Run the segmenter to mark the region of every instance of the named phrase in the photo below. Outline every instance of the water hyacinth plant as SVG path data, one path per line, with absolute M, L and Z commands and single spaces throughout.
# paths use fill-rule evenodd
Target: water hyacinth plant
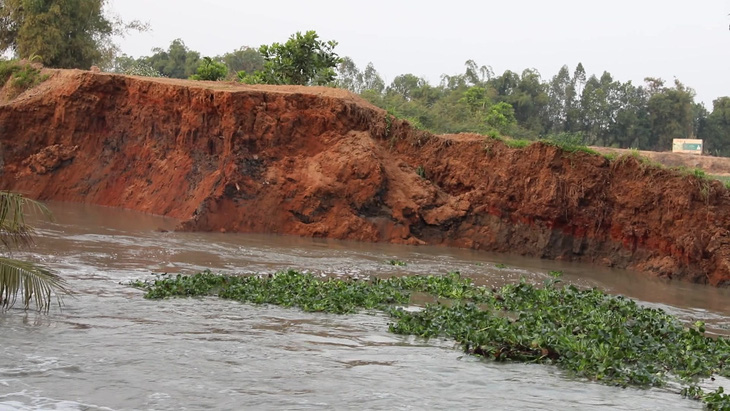
M 708 409 L 729 409 L 730 397 L 721 387 L 713 392 L 706 392 L 698 386 L 699 381 L 718 375 L 730 378 L 730 339 L 706 336 L 703 322 L 698 322 L 689 327 L 660 309 L 645 307 L 628 298 L 609 295 L 597 289 L 579 289 L 571 285 L 558 287 L 560 272 L 553 272 L 542 288 L 522 281 L 495 289 L 477 286 L 457 273 L 440 276 L 404 276 L 385 279 L 321 278 L 295 271 L 253 276 L 223 276 L 206 271 L 192 276 L 159 276 L 151 281 L 136 281 L 130 284 L 146 291 L 145 298 L 164 298 L 176 296 L 216 296 L 246 303 L 273 304 L 315 312 L 350 313 L 360 310 L 381 310 L 393 318 L 388 328 L 392 333 L 429 338 L 452 338 L 468 353 L 497 361 L 514 361 L 553 364 L 579 377 L 612 385 L 647 387 L 665 386 L 669 382 L 680 383 L 682 395 L 703 401 Z M 435 303 L 427 304 L 420 310 L 405 310 L 414 294 L 430 295 Z

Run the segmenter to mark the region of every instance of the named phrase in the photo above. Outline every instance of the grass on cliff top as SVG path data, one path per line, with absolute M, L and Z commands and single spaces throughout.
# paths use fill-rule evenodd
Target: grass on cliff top
M 730 190 L 730 176 L 709 175 L 701 168 L 680 166 L 676 167 L 668 167 L 646 156 L 640 154 L 639 150 L 631 150 L 630 154 L 626 154 L 613 158 L 616 159 L 621 160 L 629 158 L 635 158 L 644 166 L 656 169 L 671 170 L 682 176 L 692 176 L 704 182 L 705 184 L 711 180 L 717 180 L 722 182 L 726 189 Z M 706 186 L 703 190 L 707 190 Z
M 12 97 L 16 96 L 27 90 L 36 86 L 46 80 L 50 76 L 42 74 L 40 70 L 28 62 L 15 60 L 0 60 L 0 87 L 10 80 L 10 84 Z
M 495 140 L 500 141 L 510 148 L 521 149 L 537 142 L 541 142 L 545 144 L 555 146 L 560 148 L 564 151 L 569 153 L 580 152 L 596 155 L 601 155 L 601 154 L 585 145 L 580 134 L 568 133 L 561 133 L 547 136 L 538 140 L 532 140 L 505 138 L 496 133 L 490 133 L 485 137 Z
M 459 343 L 465 352 L 489 360 L 553 364 L 578 377 L 613 385 L 646 387 L 664 386 L 669 382 L 680 383 L 681 395 L 703 401 L 708 409 L 730 409 L 730 396 L 721 389 L 707 393 L 698 385 L 701 380 L 717 375 L 730 377 L 730 341 L 723 337 L 713 338 L 706 336 L 702 321 L 687 328 L 676 318 L 659 309 L 643 307 L 631 299 L 609 295 L 597 289 L 581 290 L 571 285 L 561 287 L 558 271 L 539 288 L 521 281 L 495 290 L 477 286 L 457 273 L 440 276 L 409 276 L 384 279 L 320 278 L 294 271 L 252 276 L 223 276 L 206 271 L 190 276 L 173 276 L 159 275 L 152 281 L 135 281 L 130 284 L 145 291 L 145 298 L 156 299 L 172 297 L 215 296 L 244 303 L 269 304 L 298 308 L 304 311 L 345 314 L 363 310 L 379 310 L 390 316 L 389 332 L 423 338 L 450 338 Z M 402 309 L 411 303 L 411 293 L 429 294 L 439 301 L 417 311 Z
M 635 158 L 645 167 L 657 169 L 669 170 L 673 171 L 682 176 L 694 176 L 704 181 L 715 180 L 720 180 L 729 191 L 730 189 L 730 176 L 717 176 L 707 175 L 704 170 L 698 168 L 678 167 L 668 167 L 643 155 L 637 150 L 632 150 L 627 154 L 619 155 L 615 153 L 610 153 L 602 154 L 594 150 L 582 143 L 580 139 L 574 135 L 569 133 L 560 133 L 562 134 L 548 136 L 542 139 L 534 141 L 530 140 L 505 138 L 497 134 L 486 135 L 488 139 L 500 141 L 508 147 L 515 149 L 522 149 L 538 141 L 548 145 L 556 146 L 568 153 L 582 152 L 593 155 L 602 156 L 610 161 L 623 161 L 629 158 Z

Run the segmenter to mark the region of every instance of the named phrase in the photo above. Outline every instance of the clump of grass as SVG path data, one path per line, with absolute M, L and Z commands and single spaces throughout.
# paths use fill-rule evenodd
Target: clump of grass
M 4 83 L 17 71 L 21 68 L 19 64 L 15 61 L 0 60 L 0 83 Z
M 611 152 L 603 154 L 603 157 L 610 161 L 612 161 L 618 158 L 618 154 L 615 152 Z
M 408 276 L 385 279 L 321 279 L 294 271 L 281 272 L 270 275 L 240 277 L 215 275 L 208 271 L 193 276 L 158 276 L 154 281 L 135 281 L 130 284 L 146 291 L 145 298 L 213 295 L 246 303 L 273 304 L 310 311 L 348 313 L 360 310 L 381 310 L 393 318 L 388 328 L 393 333 L 427 338 L 450 338 L 456 341 L 466 353 L 497 361 L 516 361 L 553 364 L 576 376 L 611 385 L 647 387 L 664 386 L 671 381 L 679 383 L 684 396 L 704 401 L 709 409 L 728 409 L 730 398 L 721 388 L 713 392 L 705 392 L 697 384 L 698 380 L 716 375 L 730 377 L 730 339 L 706 337 L 704 324 L 700 321 L 688 326 L 660 309 L 644 307 L 625 297 L 609 295 L 597 289 L 579 289 L 571 285 L 559 287 L 561 272 L 552 271 L 541 288 L 522 281 L 495 289 L 477 286 L 457 273 L 440 276 Z M 413 292 L 426 293 L 440 299 L 449 299 L 449 304 L 426 304 L 421 311 L 403 310 Z
M 500 133 L 494 130 L 489 131 L 484 137 L 488 140 L 492 140 L 499 141 L 505 144 L 507 147 L 517 149 L 525 148 L 526 147 L 533 143 L 533 141 L 524 139 L 517 139 L 507 138 L 503 137 Z M 485 147 L 489 149 L 489 146 Z
M 13 95 L 17 95 L 28 89 L 32 88 L 46 80 L 50 76 L 41 74 L 41 70 L 26 62 L 20 62 L 16 60 L 0 60 L 0 83 L 4 84 L 9 80 Z
M 385 133 L 386 137 L 390 136 L 391 133 L 393 120 L 394 116 L 389 112 L 388 113 L 385 117 L 385 122 L 386 124 L 385 129 Z
M 511 148 L 520 149 L 524 148 L 528 146 L 533 143 L 533 141 L 522 139 L 504 139 L 503 141 L 505 145 L 506 145 Z
M 703 180 L 707 180 L 711 178 L 706 174 L 704 170 L 697 168 L 692 168 L 683 166 L 679 166 L 674 169 L 680 173 L 680 174 L 690 176 L 694 176 Z
M 730 175 L 721 176 L 719 175 L 710 175 L 708 176 L 710 179 L 714 179 L 719 181 L 723 183 L 726 188 L 726 189 L 730 190 Z
M 547 136 L 540 140 L 541 141 L 546 144 L 553 145 L 560 148 L 565 151 L 570 153 L 583 152 L 594 155 L 601 155 L 596 150 L 591 149 L 585 144 L 584 139 L 581 133 L 572 133 L 562 132 L 564 133 L 552 134 Z
M 493 130 L 491 130 L 485 134 L 485 138 L 488 139 L 504 142 L 505 139 L 497 132 Z
M 617 162 L 625 161 L 631 158 L 636 159 L 644 168 L 659 169 L 666 169 L 666 167 L 662 164 L 649 158 L 649 157 L 643 155 L 636 149 L 630 149 L 628 153 L 618 156 L 616 160 Z
M 424 165 L 419 165 L 416 169 L 416 174 L 420 177 L 424 179 L 426 178 L 426 172 L 424 167 L 422 166 Z

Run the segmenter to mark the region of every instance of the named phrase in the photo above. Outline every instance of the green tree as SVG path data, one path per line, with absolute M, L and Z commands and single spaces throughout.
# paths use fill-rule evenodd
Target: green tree
M 264 63 L 263 56 L 255 49 L 247 46 L 243 46 L 231 52 L 227 53 L 222 56 L 215 59 L 216 60 L 224 62 L 227 67 L 229 73 L 237 73 L 241 71 L 248 73 L 253 73 L 263 69 Z
M 493 78 L 488 84 L 498 92 L 495 101 L 509 103 L 514 109 L 515 117 L 520 128 L 515 130 L 517 137 L 534 139 L 540 134 L 544 132 L 548 110 L 549 98 L 547 91 L 547 84 L 542 82 L 539 72 L 533 69 L 525 69 L 521 76 L 509 70 L 505 71 L 503 75 Z
M 385 82 L 377 71 L 371 61 L 361 73 L 362 82 L 361 87 L 362 87 L 361 96 L 370 102 L 382 108 L 386 107 L 383 102 L 383 93 L 385 89 Z
M 547 92 L 547 84 L 542 81 L 540 74 L 536 69 L 524 69 L 521 75 L 518 87 L 518 93 L 514 95 L 512 101 L 506 101 L 514 107 L 515 113 L 515 118 L 521 123 L 522 127 L 535 133 L 542 134 L 545 130 L 544 126 L 549 99 Z
M 202 63 L 198 66 L 196 74 L 192 75 L 189 79 L 196 80 L 217 81 L 225 78 L 228 72 L 227 67 L 224 63 L 216 61 L 209 57 L 204 57 Z
M 6 310 L 13 306 L 19 295 L 26 310 L 33 303 L 39 311 L 49 311 L 53 293 L 60 304 L 60 293 L 70 293 L 65 281 L 57 275 L 32 263 L 6 257 L 0 257 L 0 309 Z M 41 204 L 15 193 L 0 191 L 0 240 L 8 251 L 31 242 L 33 230 L 25 221 L 24 207 L 29 206 L 50 217 L 49 211 Z
M 494 73 L 491 67 L 487 65 L 478 66 L 476 62 L 470 59 L 465 62 L 466 69 L 464 74 L 454 75 L 453 76 L 445 74 L 441 75 L 441 86 L 446 89 L 453 90 L 465 88 L 471 86 L 478 86 L 484 88 L 486 87 L 488 82 L 494 77 Z
M 486 65 L 481 66 L 477 66 L 477 63 L 473 60 L 470 59 L 465 62 L 466 70 L 464 76 L 467 84 L 475 86 L 479 86 L 484 87 L 491 78 L 494 77 L 494 73 L 491 67 Z
M 479 66 L 472 60 L 467 61 L 465 73 L 453 75 L 442 75 L 440 84 L 434 87 L 424 79 L 413 74 L 398 75 L 383 92 L 383 80 L 370 64 L 362 73 L 351 60 L 345 59 L 338 69 L 338 86 L 360 92 L 365 99 L 397 116 L 408 120 L 414 125 L 438 133 L 476 132 L 483 133 L 497 132 L 519 138 L 534 139 L 548 135 L 580 136 L 581 141 L 589 144 L 642 149 L 667 149 L 671 143 L 671 138 L 695 135 L 709 138 L 707 147 L 724 154 L 723 140 L 728 140 L 718 113 L 711 119 L 703 106 L 693 103 L 693 91 L 677 81 L 673 87 L 666 87 L 661 79 L 647 78 L 647 86 L 634 86 L 631 82 L 621 83 L 605 71 L 600 77 L 592 75 L 588 77 L 582 63 L 578 64 L 573 73 L 565 66 L 549 81 L 543 81 L 535 69 L 524 70 L 521 75 L 509 70 L 495 77 L 488 66 Z M 727 149 L 730 156 L 730 143 Z
M 107 0 L 5 0 L 0 2 L 0 51 L 12 51 L 18 58 L 28 58 L 38 55 L 46 66 L 62 68 L 76 68 L 89 69 L 93 64 L 108 67 L 117 49 L 112 40 L 112 36 L 121 34 L 130 29 L 146 30 L 145 26 L 136 21 L 128 24 L 108 18 L 102 13 Z
M 152 49 L 154 54 L 149 57 L 139 59 L 167 77 L 186 79 L 196 73 L 198 67 L 201 62 L 199 52 L 188 49 L 182 39 L 174 39 L 171 43 L 167 50 L 156 48 Z
M 416 97 L 421 89 L 427 85 L 427 81 L 410 73 L 401 75 L 395 77 L 390 86 L 387 88 L 386 93 L 391 94 L 396 94 L 401 96 L 406 100 L 410 100 Z
M 483 87 L 476 86 L 472 86 L 466 90 L 463 94 L 462 100 L 469 108 L 472 113 L 476 113 L 484 110 L 491 104 L 491 100 L 487 94 L 487 90 Z
M 583 65 L 579 62 L 575 69 L 572 81 L 577 95 L 581 95 L 584 87 L 587 81 L 586 72 Z
M 163 77 L 162 73 L 156 70 L 147 63 L 146 63 L 144 58 L 136 59 L 125 54 L 120 55 L 115 57 L 113 61 L 111 70 L 116 73 L 131 75 L 150 77 Z
M 548 127 L 553 133 L 557 133 L 565 131 L 567 126 L 568 111 L 575 103 L 575 90 L 572 84 L 568 68 L 565 64 L 552 79 L 549 84 L 548 89 L 548 94 L 549 100 L 547 110 Z
M 650 96 L 647 103 L 651 125 L 651 139 L 649 143 L 649 148 L 656 151 L 669 150 L 672 146 L 672 138 L 691 138 L 694 127 L 694 91 L 684 86 L 679 80 L 675 80 L 675 87 L 664 87 L 661 80 L 648 78 Z
M 370 61 L 363 72 L 363 91 L 366 92 L 370 91 L 379 94 L 383 92 L 385 88 L 385 82 L 377 71 L 374 66 Z
M 509 134 L 516 124 L 516 121 L 513 107 L 505 102 L 501 102 L 491 106 L 486 114 L 485 119 L 486 124 L 491 128 L 498 131 L 500 133 Z
M 290 37 L 285 44 L 275 43 L 271 45 L 263 45 L 258 49 L 265 62 L 262 70 L 258 71 L 251 77 L 247 77 L 245 81 L 269 84 L 320 85 L 325 85 L 333 82 L 336 77 L 335 67 L 340 63 L 340 59 L 334 51 L 337 41 L 320 41 L 316 31 L 308 31 L 305 33 L 297 32 Z
M 114 57 L 112 64 L 112 71 L 116 73 L 125 73 L 129 69 L 137 65 L 139 61 L 133 57 L 123 53 Z
M 490 84 L 496 91 L 498 96 L 501 98 L 512 95 L 516 91 L 520 81 L 520 78 L 518 74 L 513 72 L 510 70 L 506 70 L 502 75 L 497 77 L 493 78 Z
M 704 139 L 707 150 L 710 154 L 715 155 L 730 156 L 730 97 L 721 97 L 713 101 L 713 110 L 700 124 L 698 137 Z
M 358 68 L 355 62 L 349 57 L 343 57 L 340 61 L 336 69 L 336 75 L 337 79 L 334 85 L 339 88 L 343 88 L 358 94 L 362 92 L 364 87 L 364 82 L 363 73 Z
M 611 133 L 612 128 L 616 121 L 617 116 L 621 108 L 622 104 L 620 100 L 621 92 L 621 83 L 613 80 L 612 76 L 608 72 L 604 72 L 599 80 L 596 76 L 591 76 L 583 89 L 581 97 L 581 116 L 586 143 L 594 145 L 610 146 L 614 144 L 614 137 Z
M 646 148 L 648 144 L 650 133 L 649 116 L 647 104 L 648 95 L 643 87 L 636 87 L 629 81 L 618 86 L 616 91 L 618 103 L 618 107 L 610 124 L 609 136 L 607 139 L 606 145 L 614 146 L 622 148 Z

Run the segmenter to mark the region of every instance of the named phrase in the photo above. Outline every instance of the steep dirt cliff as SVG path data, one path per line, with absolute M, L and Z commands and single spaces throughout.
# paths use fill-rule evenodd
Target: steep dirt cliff
M 10 101 L 0 101 L 0 138 L 2 161 L 0 188 L 20 191 L 38 199 L 83 202 L 127 208 L 182 219 L 181 229 L 276 233 L 410 244 L 438 244 L 634 268 L 659 275 L 715 285 L 730 284 L 730 196 L 723 184 L 649 166 L 630 156 L 614 160 L 581 152 L 569 153 L 541 142 L 522 149 L 512 149 L 497 141 L 470 134 L 434 136 L 416 129 L 342 90 L 323 88 L 256 86 L 141 78 L 79 71 L 53 71 L 50 80 Z

